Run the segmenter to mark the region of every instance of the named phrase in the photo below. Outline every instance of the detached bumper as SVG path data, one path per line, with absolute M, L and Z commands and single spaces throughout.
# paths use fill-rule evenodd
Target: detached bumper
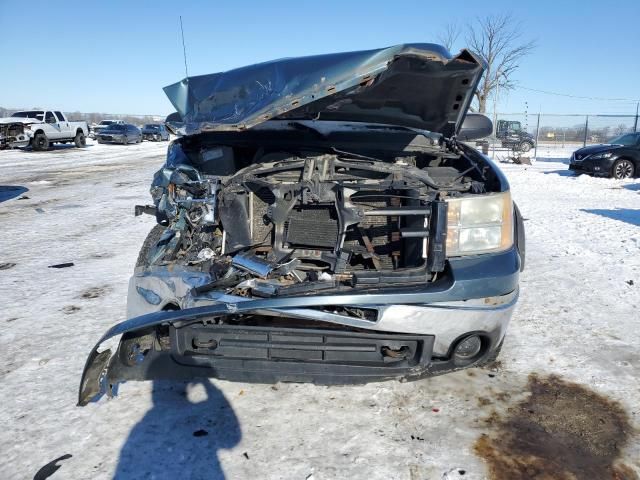
M 519 254 L 515 249 L 501 254 L 451 260 L 451 276 L 436 287 L 431 286 L 380 293 L 344 294 L 258 299 L 216 294 L 209 299 L 210 305 L 195 306 L 192 298 L 187 309 L 175 311 L 158 311 L 135 317 L 112 327 L 94 347 L 85 365 L 79 392 L 79 406 L 98 399 L 105 393 L 112 396 L 118 383 L 126 380 L 179 379 L 209 377 L 248 382 L 310 382 L 318 384 L 354 384 L 394 379 L 412 380 L 476 365 L 491 355 L 502 341 L 518 297 Z M 167 297 L 171 291 L 150 291 L 154 277 L 142 275 L 132 279 L 130 293 L 134 301 L 148 302 L 154 309 L 163 308 L 159 299 Z M 482 349 L 472 358 L 462 363 L 454 358 L 453 351 L 458 342 L 470 335 L 481 337 Z M 183 292 L 187 290 L 186 277 L 182 275 L 182 284 L 165 277 L 157 283 Z M 102 347 L 103 342 L 122 335 L 115 353 Z M 353 315 L 353 309 L 367 310 L 367 315 Z M 247 321 L 247 318 L 260 318 L 259 322 Z M 203 280 L 193 277 L 196 284 Z

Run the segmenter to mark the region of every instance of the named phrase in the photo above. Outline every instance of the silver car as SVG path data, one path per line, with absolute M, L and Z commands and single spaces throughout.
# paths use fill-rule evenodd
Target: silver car
M 143 140 L 154 141 L 168 141 L 170 138 L 169 132 L 165 126 L 161 124 L 145 124 L 142 131 Z
M 114 143 L 126 145 L 133 143 L 138 143 L 142 142 L 142 134 L 139 128 L 130 124 L 112 124 L 101 130 L 96 136 L 98 143 L 102 144 L 105 143 Z

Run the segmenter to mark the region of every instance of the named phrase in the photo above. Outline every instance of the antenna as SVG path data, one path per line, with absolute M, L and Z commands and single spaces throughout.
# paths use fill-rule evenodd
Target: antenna
M 185 69 L 185 77 L 188 78 L 187 58 L 186 53 L 186 49 L 184 37 L 184 33 L 183 26 L 182 17 L 181 15 L 179 16 L 180 22 L 181 31 L 183 50 Z

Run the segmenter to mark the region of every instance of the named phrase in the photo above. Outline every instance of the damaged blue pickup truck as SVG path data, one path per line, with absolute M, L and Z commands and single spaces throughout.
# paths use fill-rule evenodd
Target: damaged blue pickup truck
M 144 243 L 129 287 L 128 320 L 109 329 L 89 355 L 80 385 L 79 406 L 115 392 L 119 381 L 205 377 L 250 382 L 310 382 L 329 385 L 389 380 L 412 380 L 491 362 L 499 353 L 518 295 L 518 279 L 524 260 L 524 228 L 503 173 L 486 157 L 464 143 L 491 134 L 492 124 L 485 116 L 467 113 L 484 67 L 479 59 L 465 49 L 453 57 L 440 45 L 410 44 L 381 49 L 277 60 L 215 74 L 189 77 L 164 89 L 177 111 L 167 119 L 167 127 L 180 137 L 169 146 L 166 162 L 154 177 L 151 190 L 154 205 L 137 207 L 137 213 L 154 213 L 157 223 Z

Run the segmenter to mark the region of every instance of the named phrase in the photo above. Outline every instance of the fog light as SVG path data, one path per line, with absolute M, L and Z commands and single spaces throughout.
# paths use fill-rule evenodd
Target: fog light
M 471 335 L 460 342 L 456 347 L 454 353 L 455 357 L 461 360 L 468 360 L 473 358 L 480 352 L 482 345 L 481 338 L 477 335 Z

